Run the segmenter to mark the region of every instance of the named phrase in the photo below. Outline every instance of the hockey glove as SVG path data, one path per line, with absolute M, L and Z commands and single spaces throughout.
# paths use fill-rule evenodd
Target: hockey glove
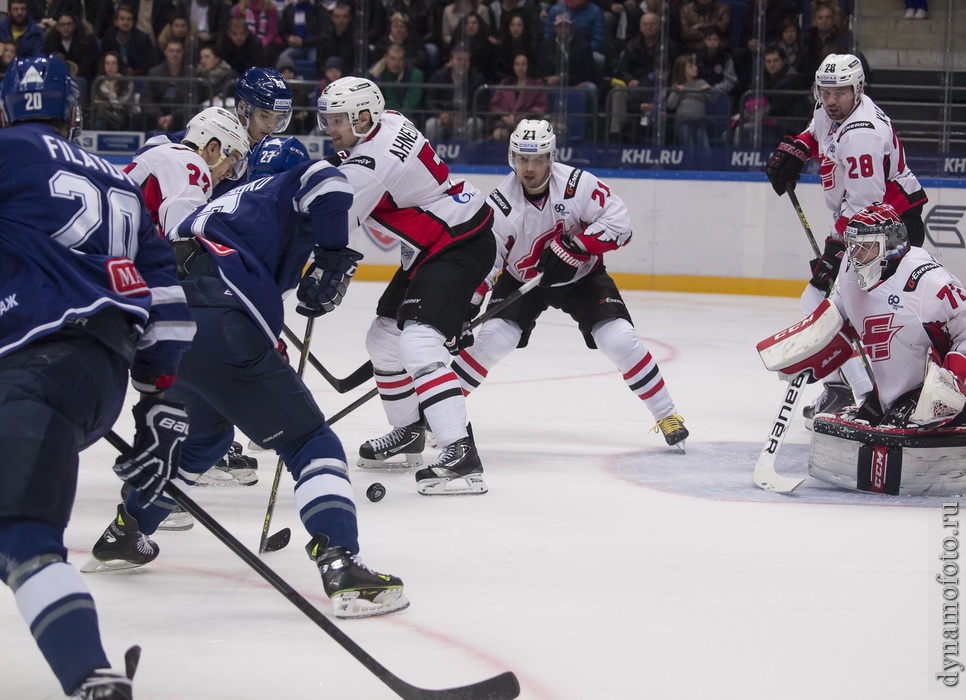
M 448 340 L 444 344 L 451 355 L 458 356 L 461 351 L 473 345 L 475 340 L 473 332 L 470 328 L 472 322 L 480 312 L 482 305 L 482 298 L 478 303 L 474 302 L 469 306 L 459 335 Z
M 780 196 L 789 190 L 794 189 L 796 182 L 800 179 L 801 173 L 810 156 L 810 150 L 807 144 L 799 139 L 789 136 L 785 136 L 767 162 L 765 169 L 766 174 L 776 193 Z
M 846 247 L 843 241 L 828 236 L 825 243 L 825 247 L 822 256 L 810 261 L 812 276 L 809 283 L 826 294 L 830 291 L 832 283 L 837 275 L 846 251 Z
M 541 252 L 536 268 L 536 272 L 544 272 L 539 284 L 540 287 L 548 287 L 558 284 L 564 284 L 572 281 L 580 267 L 591 259 L 590 255 L 578 249 L 573 243 L 558 235 Z
M 180 404 L 152 397 L 145 397 L 134 406 L 135 434 L 132 448 L 118 458 L 113 468 L 121 479 L 138 491 L 140 506 L 150 505 L 159 497 L 178 469 L 182 443 L 188 434 L 188 416 Z
M 317 249 L 314 261 L 300 281 L 296 296 L 300 302 L 296 309 L 299 314 L 310 317 L 320 316 L 333 310 L 341 303 L 350 280 L 357 270 L 357 262 L 363 258 L 362 254 L 347 247 L 336 250 Z

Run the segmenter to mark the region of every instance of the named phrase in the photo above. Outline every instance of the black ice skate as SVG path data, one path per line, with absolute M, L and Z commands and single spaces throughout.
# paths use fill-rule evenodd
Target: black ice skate
M 421 423 L 416 423 L 403 427 L 395 428 L 385 435 L 367 441 L 360 446 L 357 466 L 365 468 L 392 467 L 417 467 L 423 465 L 422 454 L 425 447 L 426 429 Z M 392 459 L 401 456 L 402 460 Z
M 122 675 L 110 669 L 97 669 L 90 674 L 72 694 L 71 698 L 83 700 L 132 700 L 132 680 L 135 673 L 140 655 L 140 647 L 134 645 L 125 653 L 126 675 Z
M 159 554 L 159 546 L 139 531 L 137 522 L 126 510 L 123 504 L 117 506 L 117 515 L 93 547 L 91 560 L 80 569 L 83 573 L 88 573 L 135 568 L 153 561 Z
M 170 513 L 158 526 L 157 530 L 176 531 L 183 531 L 191 529 L 194 525 L 194 520 L 192 516 L 179 505 L 174 508 Z M 126 502 L 128 496 L 133 489 L 124 482 L 121 489 L 121 499 Z
M 397 577 L 376 572 L 365 566 L 357 556 L 340 546 L 328 547 L 328 538 L 324 535 L 315 535 L 306 546 L 307 555 L 317 564 L 322 577 L 324 590 L 332 602 L 334 616 L 341 619 L 360 618 L 387 614 L 407 608 L 410 604 L 404 593 L 402 580 Z
M 689 432 L 685 426 L 683 418 L 679 414 L 675 413 L 659 420 L 651 431 L 656 432 L 660 431 L 669 446 L 676 446 L 683 452 L 685 449 L 685 441 L 689 436 Z
M 243 455 L 241 443 L 233 442 L 227 454 L 206 472 L 197 477 L 195 484 L 199 486 L 250 486 L 256 484 L 258 480 L 255 470 L 257 469 L 257 461 L 254 457 Z
M 810 431 L 814 417 L 820 413 L 837 413 L 855 404 L 852 391 L 848 384 L 836 382 L 825 383 L 823 392 L 812 404 L 805 407 L 802 413 L 805 419 L 806 426 Z
M 483 467 L 472 437 L 466 437 L 444 448 L 438 459 L 427 467 L 416 472 L 417 490 L 421 495 L 481 495 L 487 492 L 488 488 L 482 476 Z

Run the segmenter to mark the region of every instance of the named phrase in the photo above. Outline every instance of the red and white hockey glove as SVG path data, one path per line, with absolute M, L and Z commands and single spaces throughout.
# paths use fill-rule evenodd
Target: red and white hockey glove
M 776 193 L 780 196 L 789 190 L 793 190 L 796 182 L 800 179 L 801 173 L 811 154 L 808 144 L 798 138 L 790 136 L 785 136 L 767 162 L 765 169 L 766 174 Z
M 920 427 L 938 427 L 951 421 L 966 408 L 966 391 L 963 384 L 966 379 L 966 357 L 957 352 L 950 352 L 941 367 L 933 350 L 927 359 L 924 383 L 915 410 L 908 419 Z
M 538 286 L 545 287 L 568 283 L 573 280 L 578 269 L 584 264 L 590 261 L 592 256 L 581 250 L 572 242 L 558 235 L 545 247 L 541 253 L 535 269 L 544 274 Z

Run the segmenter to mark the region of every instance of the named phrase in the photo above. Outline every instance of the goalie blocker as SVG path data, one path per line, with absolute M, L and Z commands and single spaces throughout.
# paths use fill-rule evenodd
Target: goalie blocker
M 809 316 L 790 327 L 783 330 L 758 343 L 756 347 L 765 366 L 770 371 L 777 371 L 784 381 L 806 370 L 811 370 L 810 383 L 828 376 L 852 357 L 855 352 L 851 342 L 858 337 L 851 326 L 845 322 L 835 306 L 825 299 Z

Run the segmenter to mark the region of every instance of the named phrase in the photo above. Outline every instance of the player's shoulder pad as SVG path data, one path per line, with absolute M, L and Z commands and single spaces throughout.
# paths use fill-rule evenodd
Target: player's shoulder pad
M 563 199 L 568 199 L 573 198 L 576 194 L 579 181 L 584 171 L 578 168 L 573 168 L 568 178 L 565 186 Z
M 935 261 L 920 265 L 913 270 L 904 284 L 902 290 L 905 292 L 911 292 L 916 290 L 919 286 L 924 276 L 932 270 L 941 269 L 942 265 Z
M 376 162 L 373 157 L 365 155 L 358 155 L 360 156 L 351 157 L 343 161 L 341 165 L 355 165 L 367 168 L 371 170 L 376 170 Z
M 503 215 L 507 217 L 510 215 L 512 208 L 504 195 L 498 189 L 494 189 L 489 196 L 489 198 L 492 203 Z

